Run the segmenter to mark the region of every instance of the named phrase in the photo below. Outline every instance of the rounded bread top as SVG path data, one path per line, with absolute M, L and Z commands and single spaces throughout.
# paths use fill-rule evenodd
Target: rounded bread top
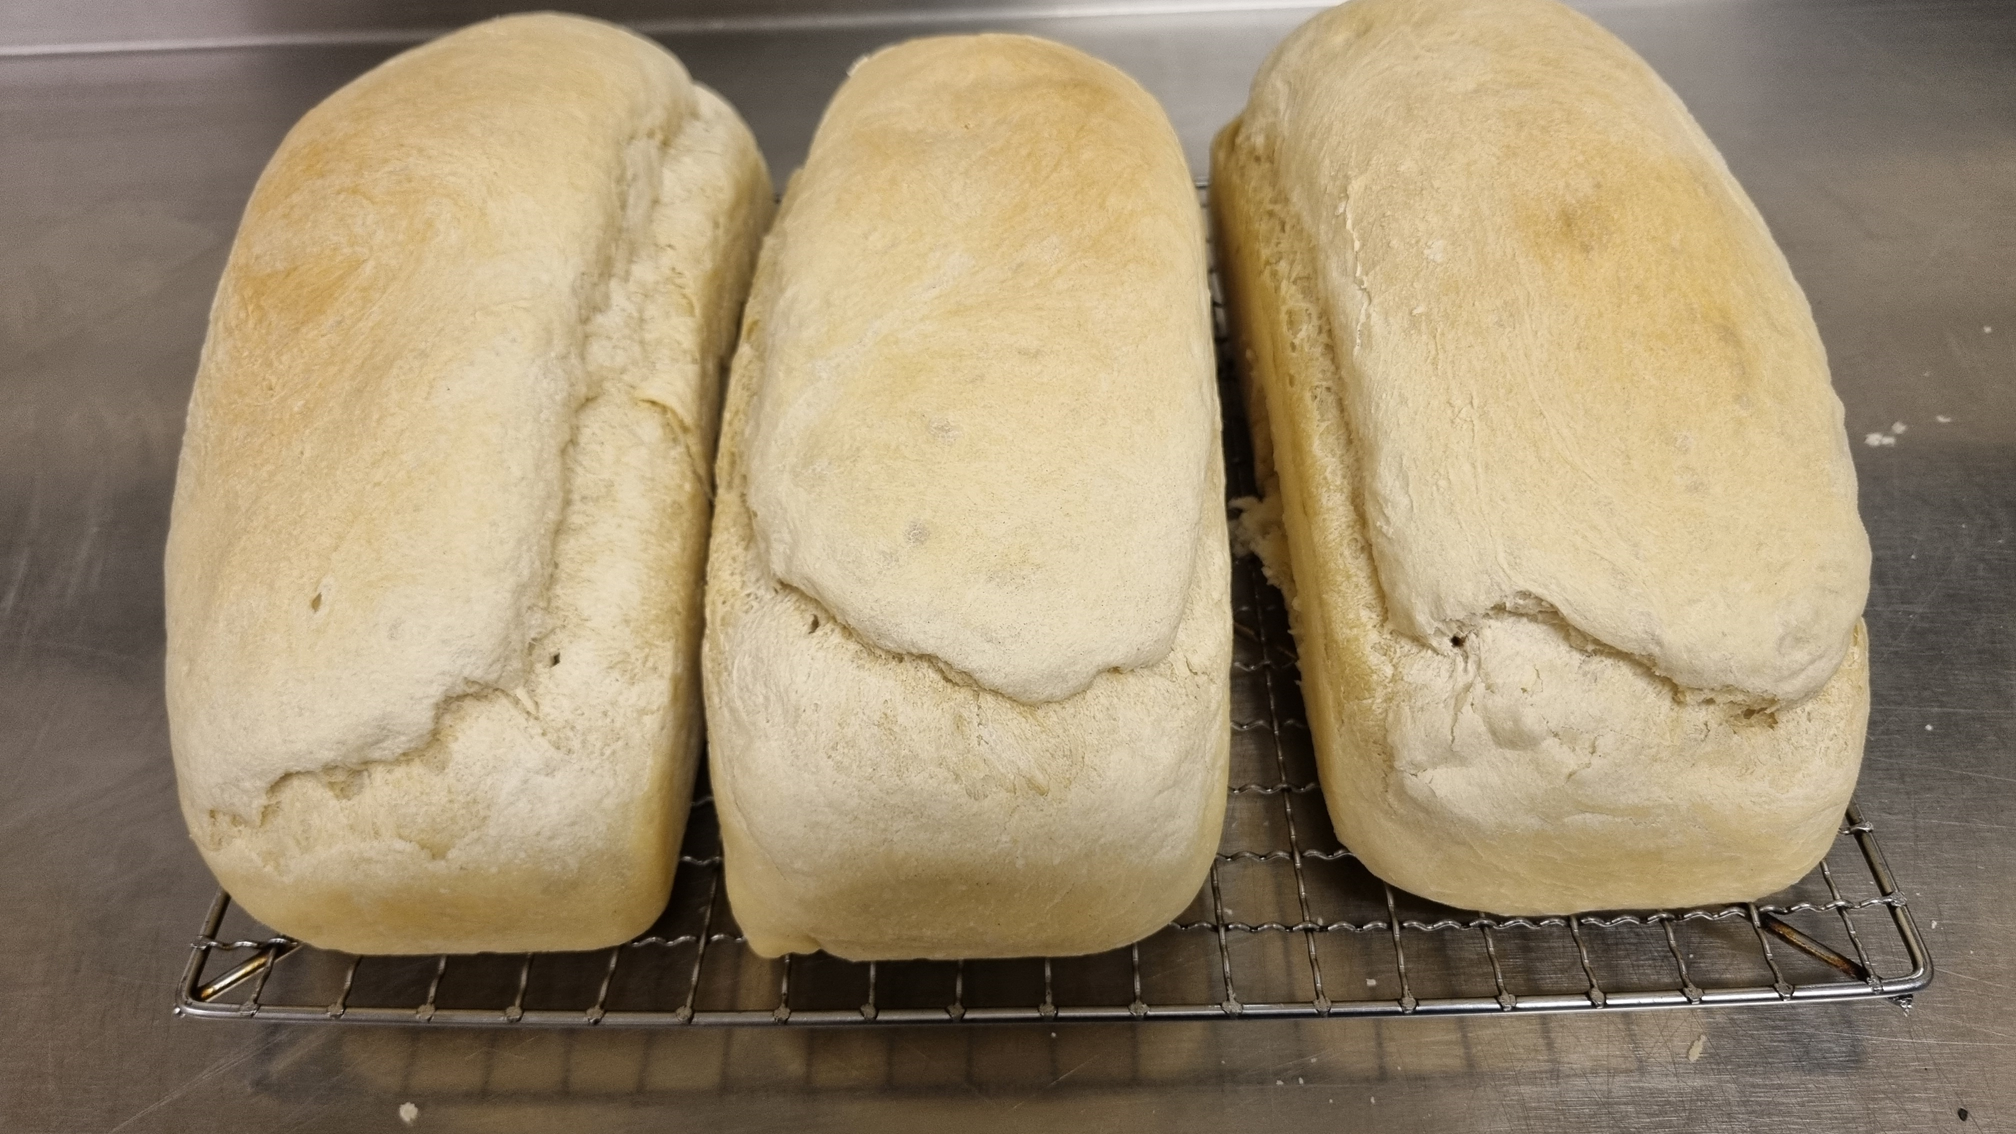
M 251 816 L 279 775 L 399 757 L 426 739 L 453 698 L 518 682 L 538 626 L 563 506 L 565 454 L 590 383 L 588 354 L 597 308 L 650 218 L 666 142 L 694 112 L 695 91 L 676 59 L 646 39 L 595 20 L 541 14 L 483 22 L 395 57 L 345 86 L 304 116 L 285 137 L 254 189 L 219 287 L 189 412 L 167 551 L 168 681 L 172 731 L 186 797 L 195 805 Z
M 1552 0 L 1354 0 L 1309 22 L 1279 48 L 1256 79 L 1238 142 L 1269 154 L 1292 220 L 1321 251 L 1317 280 L 1340 368 L 1373 555 L 1392 625 L 1429 644 L 1446 643 L 1495 611 L 1560 615 L 1582 639 L 1628 655 L 1687 689 L 1767 705 L 1810 697 L 1840 665 L 1866 598 L 1870 558 L 1840 406 L 1807 303 L 1762 219 L 1676 96 L 1630 50 L 1591 21 Z
M 746 445 L 748 498 L 760 551 L 775 578 L 809 595 L 860 638 L 890 652 L 931 657 L 948 674 L 1028 703 L 1058 700 L 1081 691 L 1102 671 L 1150 665 L 1171 650 L 1193 567 L 1198 526 L 1211 507 L 1208 462 L 1216 437 L 1216 403 L 1200 213 L 1180 145 L 1156 101 L 1117 70 L 1067 47 L 1015 35 L 915 40 L 862 61 L 830 105 L 766 248 L 765 278 L 744 334 L 763 359 Z

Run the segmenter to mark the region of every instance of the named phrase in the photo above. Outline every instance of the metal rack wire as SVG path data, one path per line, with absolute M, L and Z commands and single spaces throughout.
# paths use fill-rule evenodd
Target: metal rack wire
M 1201 892 L 1171 926 L 1132 947 L 1089 957 L 951 962 L 849 963 L 820 953 L 767 960 L 745 949 L 721 888 L 719 835 L 704 778 L 696 796 L 669 908 L 648 933 L 620 947 L 593 953 L 360 958 L 318 950 L 256 925 L 220 892 L 204 918 L 179 986 L 176 1013 L 202 1019 L 483 1026 L 853 1025 L 1371 1016 L 1586 1011 L 1890 997 L 1903 1006 L 1932 979 L 1932 963 L 1868 823 L 1852 805 L 1829 857 L 1797 885 L 1758 904 L 1533 918 L 1492 917 L 1433 904 L 1380 883 L 1333 835 L 1320 792 L 1283 600 L 1250 557 L 1235 560 L 1232 777 L 1221 849 Z M 1229 368 L 1222 309 L 1218 313 L 1229 493 L 1251 494 L 1251 450 Z
M 850 964 L 821 954 L 765 960 L 746 950 L 720 887 L 718 834 L 704 784 L 695 805 L 670 908 L 646 936 L 601 953 L 360 958 L 318 950 L 262 929 L 219 894 L 204 918 L 180 984 L 176 1012 L 195 1018 L 497 1026 L 799 1025 L 1306 1017 L 1606 1010 L 1889 997 L 1904 1003 L 1931 980 L 1931 962 L 1869 825 L 1852 807 L 1829 858 L 1796 886 L 1764 902 L 1691 909 L 1534 918 L 1497 918 L 1435 905 L 1378 882 L 1332 834 L 1315 775 L 1281 600 L 1250 558 L 1236 563 L 1233 776 L 1224 839 L 1204 889 L 1173 925 L 1133 947 L 1087 958 Z

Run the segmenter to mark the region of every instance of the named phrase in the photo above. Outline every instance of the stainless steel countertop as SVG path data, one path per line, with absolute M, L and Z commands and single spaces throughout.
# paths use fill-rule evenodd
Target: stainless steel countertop
M 477 1033 L 191 1022 L 170 1017 L 171 990 L 212 886 L 176 816 L 162 707 L 159 562 L 182 414 L 211 291 L 249 185 L 284 130 L 306 107 L 395 47 L 346 41 L 342 28 L 389 26 L 393 4 L 324 5 L 315 45 L 0 58 L 0 867 L 0 1127 L 9 1130 L 400 1130 L 399 1104 L 421 1108 L 413 1129 L 1188 1129 L 1383 1126 L 1407 1130 L 1853 1130 L 2016 1129 L 2016 586 L 2016 6 L 1991 0 L 1621 0 L 1584 6 L 1644 54 L 1685 98 L 1763 210 L 1812 299 L 1846 408 L 1876 560 L 1870 608 L 1875 704 L 1861 795 L 1939 961 L 1939 978 L 1909 1013 L 1884 1003 L 1560 1017 L 804 1031 Z M 692 71 L 742 108 L 780 174 L 797 164 L 822 105 L 853 57 L 884 42 L 941 28 L 1012 27 L 1075 43 L 1130 70 L 1167 103 L 1196 161 L 1211 131 L 1235 112 L 1258 60 L 1306 11 L 999 18 L 917 17 L 885 26 L 829 2 L 820 17 L 722 31 L 660 25 Z M 189 39 L 298 30 L 254 0 L 191 0 L 154 8 L 149 37 L 185 17 Z M 25 4 L 0 23 L 0 53 L 21 42 L 131 38 L 112 25 L 55 27 L 65 6 Z M 428 24 L 457 23 L 474 4 L 438 1 L 422 8 Z M 661 9 L 634 2 L 618 14 L 647 19 Z

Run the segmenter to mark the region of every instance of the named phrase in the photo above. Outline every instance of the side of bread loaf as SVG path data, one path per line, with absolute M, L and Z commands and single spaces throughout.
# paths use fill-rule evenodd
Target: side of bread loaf
M 1229 569 L 1201 220 L 1179 145 L 1158 105 L 1126 76 L 1071 49 L 1016 35 L 917 40 L 866 59 L 834 98 L 764 249 L 725 408 L 708 582 L 705 669 L 712 779 L 723 831 L 726 892 L 750 947 L 763 954 L 822 949 L 852 959 L 1069 954 L 1103 950 L 1152 933 L 1192 899 L 1211 862 L 1222 821 L 1228 757 Z
M 1383 878 L 1433 899 L 1503 914 L 1751 899 L 1793 882 L 1827 850 L 1857 775 L 1867 710 L 1866 644 L 1860 622 L 1870 562 L 1839 405 L 1804 297 L 1759 216 L 1677 98 L 1622 43 L 1554 0 L 1357 0 L 1313 19 L 1279 48 L 1256 79 L 1250 104 L 1213 147 L 1213 212 L 1263 483 L 1285 526 L 1287 561 L 1268 565 L 1288 594 L 1326 795 L 1340 836 Z
M 735 112 L 650 41 L 594 20 L 540 14 L 482 23 L 396 57 L 332 95 L 291 130 L 256 187 L 221 282 L 189 411 L 166 558 L 168 708 L 183 811 L 203 856 L 233 897 L 268 925 L 321 946 L 361 953 L 579 949 L 613 945 L 649 926 L 668 895 L 699 745 L 698 638 L 718 391 L 771 196 L 760 154 Z

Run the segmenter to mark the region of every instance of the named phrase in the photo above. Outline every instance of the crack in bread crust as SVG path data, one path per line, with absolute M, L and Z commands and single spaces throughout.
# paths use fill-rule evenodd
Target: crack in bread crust
M 1266 145 L 1236 119 L 1214 142 L 1211 207 L 1242 384 L 1246 392 L 1264 501 L 1244 513 L 1257 524 L 1278 508 L 1288 553 L 1268 566 L 1285 592 L 1304 675 L 1303 688 L 1327 801 L 1339 836 L 1381 877 L 1437 900 L 1506 914 L 1755 897 L 1801 874 L 1827 846 L 1853 783 L 1867 703 L 1865 638 L 1858 626 L 1845 663 L 1820 693 L 1787 707 L 1734 691 L 1689 689 L 1655 672 L 1649 662 L 1583 635 L 1547 603 L 1516 597 L 1431 642 L 1394 628 L 1366 536 L 1360 448 L 1338 393 L 1355 361 L 1319 305 L 1309 237 L 1286 215 Z M 1594 729 L 1556 702 L 1535 716 L 1541 686 L 1521 676 L 1529 658 L 1559 681 L 1584 680 L 1634 693 L 1620 733 Z
M 586 156 L 552 186 L 535 179 L 551 230 L 513 225 L 510 205 L 474 193 L 457 220 L 506 266 L 489 275 L 525 292 L 523 317 L 420 338 L 444 343 L 417 382 L 366 387 L 335 359 L 316 391 L 428 429 L 359 439 L 391 447 L 434 443 L 442 457 L 390 447 L 378 463 L 429 473 L 448 460 L 497 470 L 480 525 L 458 497 L 441 498 L 438 476 L 408 477 L 422 491 L 403 512 L 421 517 L 375 545 L 410 552 L 324 568 L 312 601 L 260 645 L 340 686 L 317 705 L 259 691 L 246 710 L 287 725 L 331 703 L 394 703 L 397 728 L 293 729 L 293 748 L 248 744 L 270 755 L 230 766 L 226 748 L 177 743 L 178 781 L 190 830 L 232 897 L 276 928 L 319 945 L 360 953 L 592 948 L 630 937 L 663 907 L 701 745 L 698 661 L 714 409 L 772 191 L 753 138 L 723 100 L 688 81 L 663 50 L 627 32 L 573 17 L 531 16 L 491 21 L 468 35 L 504 35 L 521 55 L 565 38 L 576 52 L 558 74 L 594 115 L 567 143 Z M 512 571 L 503 638 L 490 650 L 488 621 L 444 647 L 408 636 L 437 681 L 413 682 L 365 645 L 332 656 L 300 647 L 356 625 L 399 648 L 398 599 L 455 592 L 408 561 L 468 544 L 501 563 L 466 553 L 477 591 Z M 561 143 L 542 136 L 496 160 L 514 171 Z M 189 698 L 216 674 L 199 672 L 178 691 L 213 716 L 227 698 Z M 367 378 L 419 348 L 391 341 Z M 438 303 L 452 315 L 473 302 L 442 284 Z M 535 117 L 569 92 L 533 102 Z M 403 511 L 385 504 L 350 520 Z

